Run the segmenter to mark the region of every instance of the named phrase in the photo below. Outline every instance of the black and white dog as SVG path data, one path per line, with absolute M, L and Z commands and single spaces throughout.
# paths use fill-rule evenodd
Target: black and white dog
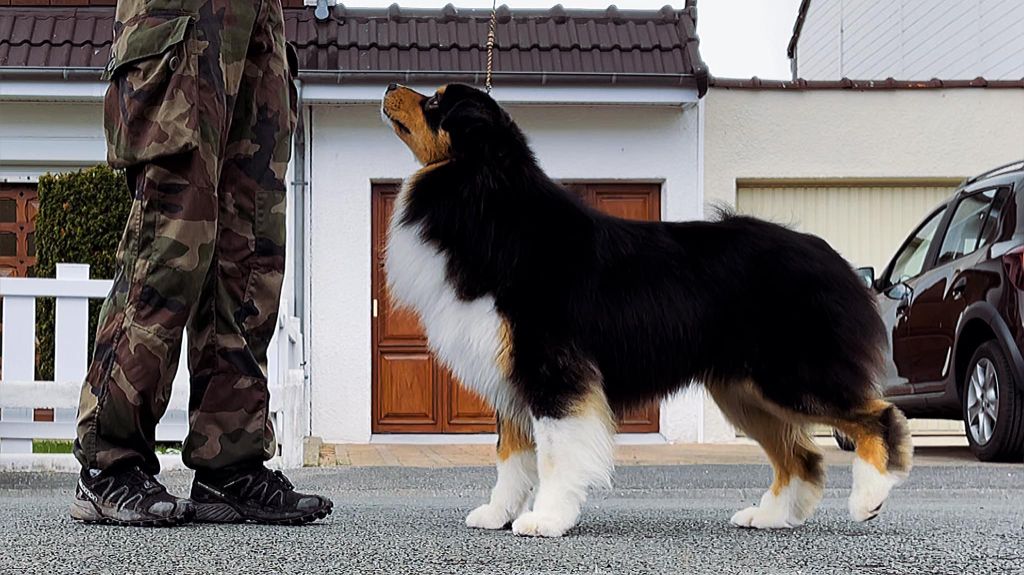
M 489 501 L 465 518 L 470 527 L 501 529 L 511 521 L 515 535 L 560 536 L 576 524 L 589 487 L 610 482 L 616 413 L 664 398 L 696 381 L 702 382 L 731 422 L 762 444 L 774 467 L 774 481 L 758 505 L 737 512 L 731 522 L 743 527 L 780 528 L 802 525 L 823 498 L 823 461 L 808 432 L 809 425 L 824 423 L 839 429 L 857 443 L 849 508 L 852 518 L 862 522 L 877 515 L 890 491 L 911 469 L 911 447 L 907 421 L 895 407 L 881 400 L 877 386 L 885 335 L 872 298 L 845 260 L 820 239 L 752 218 L 726 215 L 713 222 L 645 223 L 616 219 L 591 209 L 541 172 L 524 136 L 507 113 L 484 92 L 454 83 L 427 97 L 397 84 L 389 86 L 381 107 L 387 121 L 423 167 L 405 181 L 390 224 L 385 267 L 391 296 L 420 315 L 432 351 L 461 381 L 495 408 L 499 416 L 498 478 Z

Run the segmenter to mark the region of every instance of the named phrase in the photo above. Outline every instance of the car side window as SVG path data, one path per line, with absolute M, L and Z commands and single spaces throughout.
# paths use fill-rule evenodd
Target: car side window
M 945 236 L 939 252 L 938 264 L 944 264 L 971 253 L 991 241 L 995 233 L 995 224 L 998 219 L 998 211 L 994 209 L 998 190 L 992 189 L 979 192 L 965 197 L 960 200 L 952 216 Z M 990 226 L 989 220 L 993 220 Z
M 931 215 L 925 223 L 921 225 L 896 256 L 891 270 L 888 277 L 888 285 L 894 285 L 917 276 L 923 271 L 927 255 L 934 239 L 940 222 L 945 211 L 945 206 Z

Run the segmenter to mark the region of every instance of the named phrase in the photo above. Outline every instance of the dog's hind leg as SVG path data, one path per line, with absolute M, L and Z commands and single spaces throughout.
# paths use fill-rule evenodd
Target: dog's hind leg
M 615 423 L 604 392 L 598 384 L 593 384 L 576 398 L 560 416 L 534 416 L 533 427 L 537 450 L 539 483 L 533 509 L 517 518 L 511 526 L 515 535 L 532 536 L 559 537 L 576 524 L 589 487 L 609 485 L 613 462 Z
M 532 435 L 517 418 L 498 416 L 497 469 L 497 481 L 491 493 L 490 501 L 474 509 L 466 518 L 467 527 L 486 529 L 502 529 L 523 512 L 527 506 L 531 492 L 537 482 L 536 451 Z
M 865 408 L 831 423 L 853 440 L 856 446 L 856 456 L 853 462 L 853 486 L 849 501 L 849 510 L 852 518 L 857 521 L 864 521 L 874 518 L 879 513 L 891 490 L 908 476 L 912 465 L 912 445 L 908 422 L 899 409 L 885 401 L 876 399 L 868 402 Z
M 769 489 L 762 495 L 759 505 L 746 508 L 734 514 L 730 520 L 735 526 L 756 528 L 792 528 L 803 524 L 812 514 L 822 499 L 825 475 L 821 455 L 808 432 L 805 424 L 796 417 L 785 417 L 778 406 L 770 405 L 751 384 L 708 384 L 708 390 L 725 415 L 733 424 L 759 443 L 768 456 L 774 470 L 774 479 Z

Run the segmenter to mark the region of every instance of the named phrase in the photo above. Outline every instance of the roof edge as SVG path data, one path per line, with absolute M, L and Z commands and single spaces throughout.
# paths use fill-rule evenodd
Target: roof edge
M 833 90 L 855 90 L 859 91 L 878 90 L 954 89 L 970 88 L 1015 89 L 1024 88 L 1024 78 L 1017 80 L 991 80 L 980 77 L 969 80 L 946 80 L 935 78 L 928 80 L 896 80 L 890 77 L 883 80 L 856 80 L 848 78 L 837 80 L 765 80 L 755 77 L 749 79 L 713 78 L 709 81 L 712 87 L 727 89 L 790 91 Z
M 787 55 L 791 60 L 795 55 L 797 46 L 810 5 L 810 0 L 802 0 L 798 10 L 796 21 L 794 23 L 793 31 L 787 47 Z
M 605 18 L 617 23 L 635 20 L 671 22 L 677 21 L 686 9 L 676 10 L 670 4 L 656 10 L 621 9 L 612 4 L 603 9 L 567 9 L 559 3 L 548 9 L 535 8 L 513 9 L 505 4 L 496 7 L 498 22 L 505 23 L 512 19 L 545 17 L 560 20 L 571 18 Z M 441 8 L 404 8 L 396 3 L 386 8 L 376 8 L 364 7 L 348 8 L 341 2 L 331 8 L 330 18 L 365 18 L 397 20 L 406 19 L 429 18 L 444 22 L 461 19 L 490 19 L 491 10 L 486 8 L 457 8 L 450 3 Z M 300 8 L 288 7 L 284 10 L 308 10 L 312 7 Z
M 554 72 L 520 72 L 495 70 L 492 75 L 505 83 L 515 84 L 558 85 L 600 84 L 613 85 L 697 88 L 699 95 L 701 78 L 694 74 L 614 73 Z M 435 81 L 442 78 L 445 82 L 460 82 L 482 85 L 486 74 L 485 70 L 475 71 L 418 71 L 384 70 L 375 71 L 321 70 L 299 69 L 299 79 L 311 83 L 331 83 L 344 84 L 377 83 L 392 81 L 412 83 L 419 81 Z M 104 68 L 98 67 L 0 67 L 0 79 L 87 81 L 99 81 Z

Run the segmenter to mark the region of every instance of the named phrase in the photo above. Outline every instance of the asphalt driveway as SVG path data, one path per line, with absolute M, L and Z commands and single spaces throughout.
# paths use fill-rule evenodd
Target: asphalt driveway
M 358 573 L 563 574 L 657 573 L 716 574 L 786 573 L 997 574 L 1024 573 L 1024 467 L 1017 465 L 990 466 L 974 465 L 921 467 L 894 494 L 885 513 L 867 524 L 854 524 L 846 518 L 845 499 L 851 478 L 847 466 L 829 468 L 829 486 L 822 510 L 800 530 L 762 533 L 729 527 L 730 513 L 757 500 L 769 477 L 768 466 L 756 465 L 627 466 L 617 471 L 614 490 L 596 492 L 588 504 L 580 526 L 560 540 L 519 539 L 509 532 L 474 531 L 462 526 L 463 515 L 486 498 L 493 476 L 492 468 L 412 468 L 394 467 L 307 469 L 291 473 L 297 486 L 328 493 L 336 502 L 335 513 L 321 524 L 302 527 L 222 526 L 193 525 L 175 529 L 146 530 L 74 524 L 65 514 L 75 480 L 72 474 L 0 473 L 0 521 L 4 527 L 0 551 L 0 573 L 56 575 L 66 573 L 156 574 L 165 573 Z M 169 471 L 163 479 L 175 493 L 187 493 L 189 473 Z

